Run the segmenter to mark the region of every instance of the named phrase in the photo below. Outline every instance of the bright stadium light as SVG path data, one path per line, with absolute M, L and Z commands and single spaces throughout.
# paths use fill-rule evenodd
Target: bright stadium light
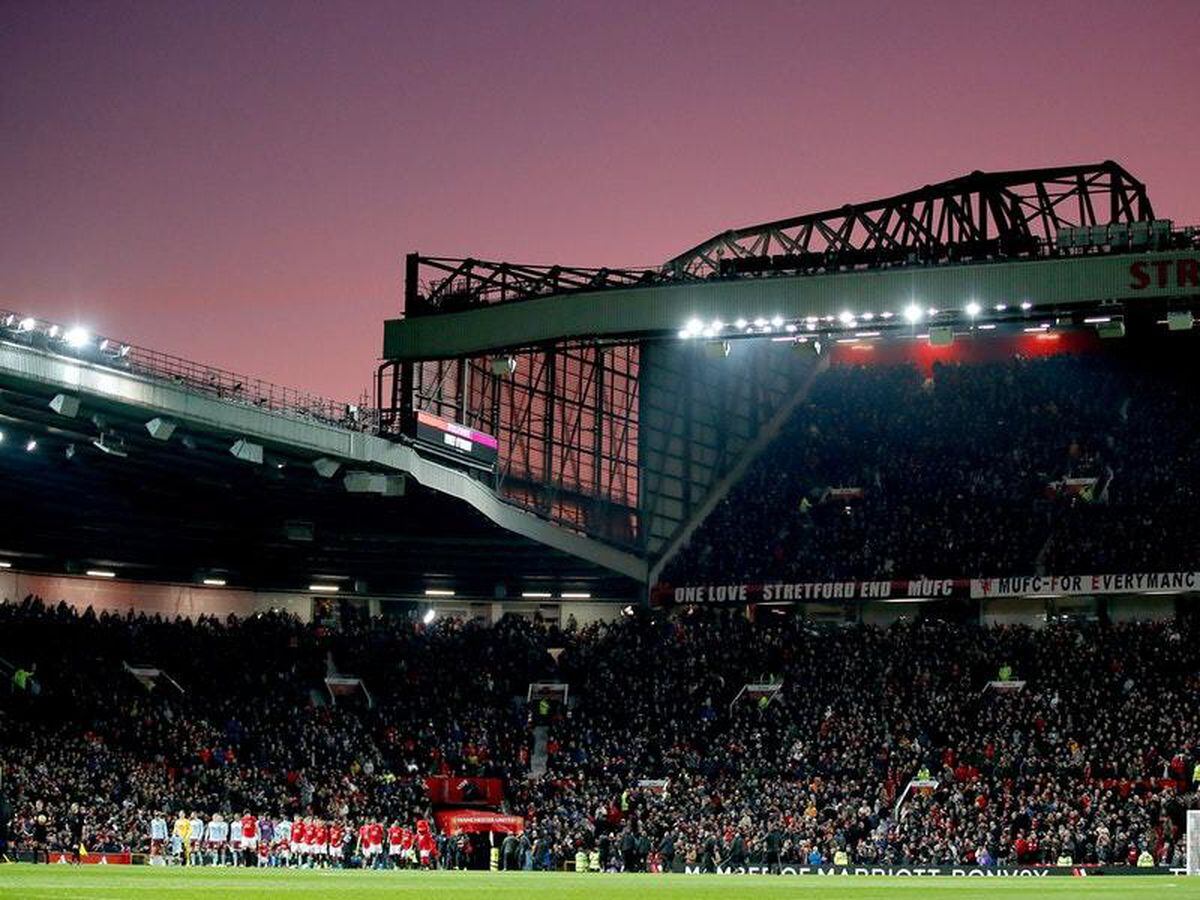
M 18 331 L 28 332 L 33 331 L 36 326 L 36 320 L 31 317 L 24 317 L 18 324 Z
M 37 450 L 38 444 L 36 439 L 30 438 L 25 445 L 25 450 L 28 454 Z
M 422 617 L 422 621 L 426 626 L 432 623 L 436 617 L 436 613 L 434 609 L 431 608 L 426 611 Z
M 681 329 L 678 333 L 678 337 L 681 339 L 687 339 L 691 336 L 689 331 L 686 329 Z
M 965 311 L 969 317 L 974 318 L 978 316 L 982 311 L 979 302 L 972 301 L 967 304 Z
M 920 320 L 922 313 L 921 309 L 914 303 L 911 303 L 905 308 L 904 313 L 905 319 L 911 324 L 913 324 Z
M 103 578 L 115 578 L 116 574 L 115 571 L 98 569 L 86 569 L 86 575 L 90 577 Z
M 864 321 L 872 321 L 874 318 L 874 314 L 870 312 L 865 312 L 859 317 Z
M 337 593 L 339 590 L 339 586 L 335 584 L 320 583 L 309 584 L 309 590 L 313 592 L 324 593 Z
M 1024 301 L 1020 304 L 1020 308 L 1024 311 L 1029 311 L 1032 307 L 1032 303 L 1028 301 Z
M 221 578 L 203 578 L 202 583 L 207 586 L 218 587 L 222 587 L 226 586 L 226 580 Z
M 0 561 L 0 568 L 5 569 L 12 569 L 12 563 L 8 561 Z
M 753 325 L 757 328 L 763 328 L 767 327 L 768 323 L 765 318 L 759 317 L 754 320 Z
M 738 318 L 734 324 L 737 329 L 742 330 L 746 328 L 748 324 L 747 320 L 744 318 Z
M 994 305 L 994 310 L 998 312 L 1002 312 L 1007 309 L 1007 305 L 1003 303 L 998 303 Z
M 704 325 L 702 321 L 697 318 L 691 318 L 686 325 L 686 330 L 693 334 L 698 334 L 703 331 Z
M 90 343 L 91 337 L 89 332 L 81 326 L 74 326 L 67 331 L 64 335 L 64 340 L 68 345 L 74 349 L 81 349 Z
M 854 315 L 849 310 L 843 311 L 839 314 L 838 319 L 843 326 L 849 326 L 853 324 L 855 320 Z
M 592 595 L 588 592 L 564 592 L 560 595 L 562 599 L 590 599 Z
M 455 597 L 455 591 L 448 589 L 424 589 L 424 596 L 435 597 Z
M 775 315 L 771 321 L 771 325 L 775 328 L 780 328 L 784 324 L 784 320 L 781 316 Z
M 544 591 L 524 591 L 521 596 L 525 599 L 548 599 L 553 597 L 552 592 Z
M 894 314 L 890 311 L 885 311 L 880 314 L 881 318 L 886 320 L 892 318 Z

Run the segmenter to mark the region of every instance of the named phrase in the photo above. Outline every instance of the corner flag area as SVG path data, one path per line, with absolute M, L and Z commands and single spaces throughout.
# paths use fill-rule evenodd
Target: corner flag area
M 868 876 L 835 877 L 640 875 L 580 875 L 565 873 L 399 872 L 221 869 L 101 868 L 18 864 L 0 867 L 0 899 L 9 900 L 134 900 L 168 897 L 179 900 L 220 897 L 232 900 L 272 900 L 335 896 L 341 900 L 374 900 L 378 898 L 512 898 L 516 900 L 570 900 L 574 898 L 723 898 L 788 898 L 802 894 L 824 900 L 867 900 L 936 897 L 958 900 L 980 898 L 1014 900 L 1050 900 L 1072 898 L 1200 898 L 1200 880 L 1165 876 L 1065 878 L 888 878 Z

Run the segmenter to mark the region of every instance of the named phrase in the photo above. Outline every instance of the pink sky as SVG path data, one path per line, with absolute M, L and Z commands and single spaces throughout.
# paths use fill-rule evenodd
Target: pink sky
M 398 313 L 404 252 L 588 265 L 652 265 L 724 228 L 883 195 L 967 172 L 1116 159 L 1147 183 L 1158 215 L 1200 225 L 1200 8 L 1194 0 L 1153 3 L 772 3 L 760 2 L 434 3 L 4 2 L 0 13 L 0 306 L 70 322 L 152 347 L 338 397 L 354 398 L 370 381 L 385 319 Z

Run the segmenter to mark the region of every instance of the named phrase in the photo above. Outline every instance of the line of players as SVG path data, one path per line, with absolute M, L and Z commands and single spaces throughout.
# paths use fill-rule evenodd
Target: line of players
M 170 829 L 163 813 L 156 813 L 150 823 L 150 854 L 152 863 L 184 865 L 328 868 L 347 867 L 351 864 L 365 868 L 390 868 L 429 867 L 435 864 L 438 856 L 437 843 L 427 820 L 419 820 L 414 831 L 395 821 L 389 826 L 377 821 L 364 822 L 355 830 L 344 823 L 308 817 L 297 820 L 260 818 L 247 811 L 240 817 L 229 820 L 216 813 L 206 822 L 197 812 L 189 815 L 181 811 Z

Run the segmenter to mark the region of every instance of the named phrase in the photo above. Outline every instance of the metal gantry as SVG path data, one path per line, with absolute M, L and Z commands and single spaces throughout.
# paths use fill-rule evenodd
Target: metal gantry
M 1148 221 L 1155 217 L 1144 185 L 1113 161 L 1098 164 L 992 173 L 978 172 L 890 197 L 723 232 L 669 260 L 663 272 L 675 278 L 746 274 L 776 270 L 796 271 L 1035 255 L 1048 249 L 1059 228 Z
M 406 307 L 406 315 L 420 315 L 463 311 L 485 304 L 579 291 L 632 286 L 656 282 L 658 276 L 656 270 L 634 269 L 587 268 L 555 265 L 545 266 L 479 260 L 416 256 L 409 256 L 409 267 L 417 259 L 421 268 L 417 275 L 421 288 Z
M 484 305 L 517 301 L 542 296 L 771 273 L 790 274 L 888 266 L 1043 256 L 1054 251 L 1054 239 L 1060 229 L 1150 221 L 1155 217 L 1145 186 L 1116 162 L 999 172 L 977 172 L 889 197 L 722 232 L 652 269 L 549 266 L 409 255 L 407 281 L 416 287 L 406 305 L 406 316 L 462 311 Z

